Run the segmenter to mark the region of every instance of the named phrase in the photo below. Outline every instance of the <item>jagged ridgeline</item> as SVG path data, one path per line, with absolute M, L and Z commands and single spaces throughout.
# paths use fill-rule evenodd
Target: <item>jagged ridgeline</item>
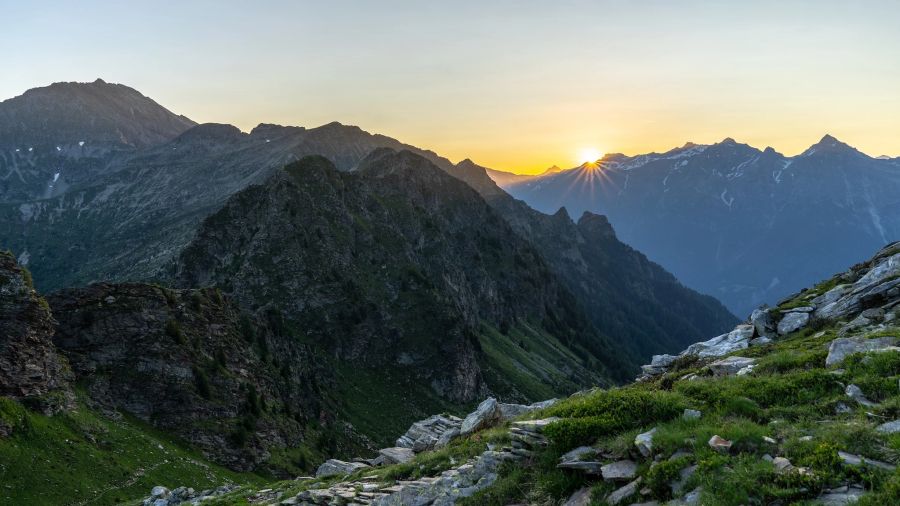
M 207 218 L 177 264 L 177 283 L 183 286 L 217 286 L 249 311 L 283 322 L 286 335 L 324 350 L 321 357 L 331 357 L 350 414 L 363 424 L 399 394 L 412 410 L 437 402 L 469 403 L 490 390 L 520 401 L 567 391 L 583 385 L 621 380 L 631 367 L 594 328 L 571 293 L 557 281 L 540 255 L 501 218 L 472 188 L 412 152 L 384 149 L 375 151 L 352 172 L 340 172 L 324 157 L 308 157 L 288 166 L 261 185 L 252 186 L 231 198 L 220 211 Z M 371 427 L 380 434 L 388 427 Z

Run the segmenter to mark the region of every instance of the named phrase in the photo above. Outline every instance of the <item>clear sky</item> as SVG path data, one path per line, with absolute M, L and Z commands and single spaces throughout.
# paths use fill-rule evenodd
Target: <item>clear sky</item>
M 787 154 L 796 154 L 828 132 L 872 155 L 900 156 L 900 2 L 894 1 L 473 1 L 182 1 L 72 2 L 0 0 L 1 100 L 54 81 L 91 81 L 98 78 L 130 85 L 174 111 L 200 122 L 232 123 L 247 131 L 260 122 L 312 126 L 337 121 L 392 136 L 456 160 L 469 157 L 482 165 L 519 172 L 536 172 L 554 164 L 566 167 L 579 163 L 584 151 L 639 153 L 665 150 L 688 141 L 708 144 L 729 136 L 761 148 L 770 145 Z

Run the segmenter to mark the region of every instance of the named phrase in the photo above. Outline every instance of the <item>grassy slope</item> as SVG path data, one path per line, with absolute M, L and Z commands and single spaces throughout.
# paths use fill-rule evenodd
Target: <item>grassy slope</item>
M 170 487 L 182 485 L 198 488 L 219 486 L 226 482 L 256 484 L 264 481 L 260 476 L 246 474 L 239 475 L 212 464 L 179 443 L 135 421 L 107 419 L 81 404 L 74 412 L 49 417 L 27 410 L 15 401 L 0 397 L 0 418 L 13 428 L 13 435 L 0 439 L 0 504 L 114 504 L 148 494 L 153 486 L 163 484 Z
M 827 344 L 836 337 L 836 326 L 804 329 L 764 347 L 752 348 L 736 354 L 758 357 L 758 364 L 752 376 L 712 378 L 697 360 L 680 360 L 669 373 L 654 381 L 576 395 L 530 417 L 560 416 L 563 420 L 546 430 L 553 444 L 535 456 L 531 466 L 505 466 L 495 485 L 460 503 L 464 505 L 502 505 L 520 502 L 546 504 L 561 501 L 583 485 L 593 487 L 593 504 L 604 505 L 603 499 L 615 486 L 555 467 L 561 454 L 579 445 L 593 445 L 619 458 L 635 458 L 649 495 L 631 502 L 672 499 L 670 484 L 684 467 L 697 463 L 697 472 L 685 483 L 684 491 L 703 486 L 703 505 L 770 504 L 811 504 L 823 489 L 850 483 L 863 483 L 869 492 L 858 504 L 865 506 L 900 503 L 900 470 L 890 473 L 871 468 L 842 465 L 836 453 L 840 450 L 900 465 L 900 435 L 881 435 L 873 429 L 884 421 L 900 418 L 900 352 L 852 356 L 838 367 L 826 368 Z M 384 481 L 433 475 L 483 450 L 487 441 L 503 443 L 505 428 L 497 428 L 456 441 L 447 449 L 419 454 L 412 463 L 375 470 Z M 657 427 L 653 451 L 664 458 L 654 465 L 636 454 L 633 443 L 636 434 Z M 778 474 L 762 455 L 785 456 L 796 466 L 810 467 L 812 475 Z M 852 405 L 843 393 L 845 384 L 858 384 L 869 398 L 880 404 L 875 409 Z M 292 495 L 302 489 L 326 486 L 327 482 L 313 480 L 306 482 L 287 481 L 268 485 Z M 719 454 L 708 447 L 707 442 L 714 433 L 732 441 L 734 446 L 730 454 Z M 246 504 L 247 489 L 217 500 L 216 505 Z M 685 408 L 701 409 L 703 416 L 698 420 L 683 420 L 680 415 Z M 866 335 L 900 334 L 899 326 Z M 493 344 L 504 353 L 512 352 L 503 339 Z M 837 414 L 836 408 L 842 402 L 852 407 L 849 413 Z M 695 372 L 701 377 L 692 381 L 682 378 Z M 803 295 L 807 299 L 822 291 L 817 289 Z M 669 459 L 677 451 L 688 452 L 684 456 Z
M 900 351 L 854 356 L 836 367 L 826 368 L 827 345 L 837 337 L 836 326 L 804 329 L 767 346 L 747 349 L 733 355 L 758 357 L 758 364 L 752 376 L 717 378 L 706 376 L 702 365 L 686 359 L 657 381 L 573 397 L 535 416 L 559 416 L 564 419 L 548 431 L 555 444 L 529 469 L 509 469 L 497 485 L 473 498 L 471 504 L 504 504 L 521 500 L 534 501 L 561 499 L 589 482 L 579 475 L 556 470 L 556 459 L 565 451 L 584 444 L 597 446 L 625 458 L 634 456 L 633 442 L 636 435 L 656 426 L 655 452 L 667 458 L 681 449 L 690 455 L 650 467 L 649 461 L 642 461 L 639 472 L 655 500 L 671 499 L 669 484 L 687 464 L 698 464 L 698 470 L 686 485 L 685 490 L 703 486 L 703 505 L 765 504 L 777 501 L 787 504 L 809 504 L 824 489 L 850 483 L 863 483 L 869 492 L 858 505 L 900 504 L 900 470 L 890 473 L 870 468 L 843 465 L 837 455 L 839 450 L 900 465 L 900 434 L 886 436 L 873 430 L 879 423 L 900 418 Z M 812 468 L 813 475 L 777 474 L 772 465 L 761 458 L 765 454 L 788 457 L 794 465 Z M 843 393 L 846 384 L 857 384 L 878 406 L 870 409 L 855 405 Z M 732 453 L 723 456 L 709 448 L 707 442 L 714 433 L 734 442 Z M 602 498 L 614 487 L 594 482 L 594 503 L 603 504 Z M 687 407 L 703 410 L 701 420 L 682 420 L 679 414 Z M 900 326 L 863 336 L 900 335 Z M 807 300 L 828 288 L 827 282 L 802 296 Z M 839 402 L 852 407 L 849 413 L 836 414 Z M 802 305 L 800 299 L 786 302 L 785 307 Z M 694 372 L 702 376 L 694 380 L 681 379 Z M 764 437 L 775 438 L 776 444 L 766 443 Z

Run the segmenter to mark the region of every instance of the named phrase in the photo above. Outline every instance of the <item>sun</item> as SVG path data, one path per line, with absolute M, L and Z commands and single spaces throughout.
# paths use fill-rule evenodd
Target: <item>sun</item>
M 579 153 L 579 161 L 583 163 L 592 163 L 598 160 L 603 157 L 603 153 L 599 149 L 593 148 L 582 148 Z

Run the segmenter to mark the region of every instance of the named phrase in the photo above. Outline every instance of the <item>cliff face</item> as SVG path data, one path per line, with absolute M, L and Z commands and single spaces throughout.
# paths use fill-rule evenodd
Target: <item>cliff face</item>
M 46 301 L 37 294 L 33 288 L 29 273 L 18 265 L 12 255 L 6 252 L 0 252 L 0 396 L 7 396 L 24 402 L 48 414 L 71 407 L 73 398 L 70 388 L 72 377 L 65 359 L 58 354 L 52 342 L 54 321 Z
M 200 448 L 209 458 L 238 470 L 251 470 L 270 457 L 270 450 L 308 444 L 305 423 L 318 420 L 322 414 L 317 393 L 320 375 L 303 345 L 287 346 L 274 329 L 241 312 L 214 290 L 173 290 L 145 284 L 96 284 L 83 289 L 64 290 L 48 297 L 57 321 L 54 342 L 70 361 L 77 379 L 85 385 L 90 403 L 108 413 L 124 412 L 172 433 Z

